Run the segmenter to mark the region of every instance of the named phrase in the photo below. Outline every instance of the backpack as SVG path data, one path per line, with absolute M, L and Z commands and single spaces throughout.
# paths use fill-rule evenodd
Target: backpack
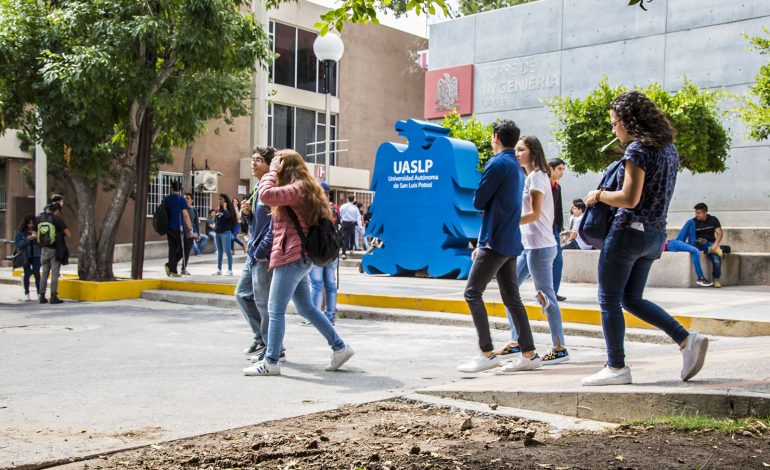
M 45 212 L 38 215 L 37 230 L 37 242 L 42 247 L 53 247 L 56 242 L 56 228 L 53 222 L 53 215 Z
M 587 207 L 580 224 L 578 232 L 581 238 L 587 243 L 597 249 L 601 250 L 614 220 L 617 208 L 599 202 L 591 206 Z M 623 160 L 619 160 L 609 165 L 597 189 L 603 189 L 609 191 L 615 191 L 619 189 L 618 177 L 619 169 L 623 165 Z
M 320 267 L 328 266 L 338 258 L 340 249 L 342 245 L 341 239 L 341 235 L 332 221 L 326 218 L 321 218 L 318 223 L 308 228 L 307 234 L 304 233 L 299 222 L 297 215 L 289 206 L 285 206 L 288 214 L 292 220 L 299 235 L 302 243 L 303 251 L 303 257 L 309 257 L 313 264 Z
M 153 227 L 159 235 L 166 235 L 169 231 L 169 218 L 167 209 L 164 198 L 155 210 L 153 217 Z

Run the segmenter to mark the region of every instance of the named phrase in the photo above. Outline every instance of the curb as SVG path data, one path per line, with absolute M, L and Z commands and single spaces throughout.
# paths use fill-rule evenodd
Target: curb
M 418 393 L 437 397 L 488 404 L 496 403 L 502 406 L 551 413 L 556 413 L 577 418 L 606 422 L 620 422 L 633 419 L 650 419 L 657 416 L 668 415 L 683 415 L 690 416 L 705 415 L 717 418 L 741 418 L 770 415 L 770 399 L 765 396 L 750 394 L 738 394 L 717 392 L 707 393 L 636 392 L 632 391 L 602 392 L 570 391 L 460 391 L 443 390 L 439 391 L 423 390 Z

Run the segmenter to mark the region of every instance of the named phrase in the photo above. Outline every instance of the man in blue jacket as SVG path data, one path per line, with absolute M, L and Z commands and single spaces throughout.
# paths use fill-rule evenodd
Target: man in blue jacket
M 516 261 L 523 248 L 521 241 L 520 223 L 525 175 L 516 157 L 514 149 L 521 132 L 512 120 L 501 120 L 493 125 L 492 147 L 496 154 L 486 163 L 473 203 L 475 208 L 483 212 L 482 225 L 477 246 L 472 255 L 473 263 L 468 278 L 464 295 L 470 310 L 478 335 L 481 354 L 456 368 L 462 372 L 479 372 L 500 366 L 500 357 L 494 354 L 487 313 L 482 296 L 489 282 L 496 277 L 503 302 L 510 312 L 519 335 L 519 345 L 522 355 L 503 368 L 505 372 L 535 369 L 541 367 L 541 361 L 535 350 L 534 342 L 526 311 L 522 303 L 517 284 Z
M 269 320 L 267 306 L 271 280 L 271 274 L 268 268 L 273 239 L 272 218 L 269 206 L 264 205 L 259 199 L 257 185 L 249 198 L 241 203 L 242 220 L 249 225 L 249 238 L 247 248 L 247 259 L 235 291 L 235 297 L 254 334 L 253 343 L 243 352 L 260 360 L 259 356 L 264 354 L 266 346 Z M 276 150 L 271 147 L 256 147 L 253 152 L 251 163 L 252 175 L 258 180 L 267 173 Z

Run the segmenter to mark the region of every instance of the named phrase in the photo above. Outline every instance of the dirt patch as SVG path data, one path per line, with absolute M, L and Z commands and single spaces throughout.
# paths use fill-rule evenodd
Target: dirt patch
M 575 469 L 752 468 L 770 468 L 770 440 L 766 429 L 746 430 L 736 434 L 724 434 L 711 431 L 686 433 L 653 426 L 629 426 L 605 433 L 575 432 L 556 435 L 544 424 L 490 414 L 470 413 L 454 409 L 399 400 L 392 400 L 339 409 L 245 428 L 145 447 L 67 466 L 67 468 L 94 469 L 363 469 L 371 470 L 418 469 L 545 469 L 560 470 Z

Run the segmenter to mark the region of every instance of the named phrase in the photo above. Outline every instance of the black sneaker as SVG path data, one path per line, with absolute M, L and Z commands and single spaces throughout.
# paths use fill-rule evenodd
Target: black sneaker
M 52 295 L 52 296 L 49 303 L 52 304 L 60 304 L 64 302 L 55 295 Z
M 713 283 L 709 281 L 703 277 L 699 277 L 696 282 L 699 286 L 706 287 L 708 287 L 712 286 Z
M 551 365 L 569 361 L 570 359 L 568 351 L 565 349 L 560 351 L 553 349 L 551 351 L 542 357 L 542 361 L 543 365 Z
M 255 341 L 254 341 L 249 347 L 244 350 L 244 354 L 249 355 L 259 354 L 259 353 L 263 352 L 266 348 L 265 344 L 263 342 Z
M 562 296 L 557 294 L 556 297 L 559 302 L 562 302 L 567 300 L 566 297 Z
M 265 357 L 266 353 L 266 349 L 264 350 L 258 354 L 251 357 L 250 360 L 254 363 L 263 361 Z M 280 354 L 279 359 L 279 363 L 285 363 L 286 361 L 286 353 L 284 349 Z
M 518 354 L 522 351 L 519 345 L 515 345 L 515 346 L 509 344 L 504 347 L 500 350 L 494 352 L 495 355 L 500 356 L 505 356 L 513 354 Z
M 42 304 L 47 304 L 48 302 L 48 301 L 45 296 L 46 295 L 40 295 L 39 298 L 39 303 Z

